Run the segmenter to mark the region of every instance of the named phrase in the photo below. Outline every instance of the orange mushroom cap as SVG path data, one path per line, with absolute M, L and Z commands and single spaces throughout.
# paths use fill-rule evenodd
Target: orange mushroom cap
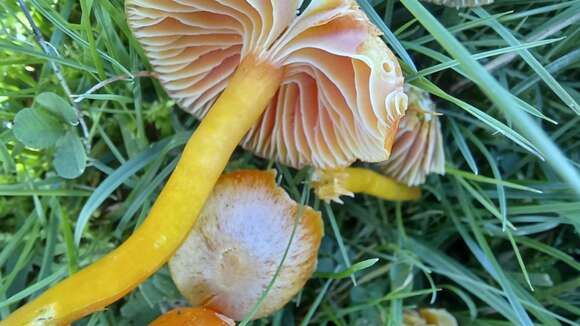
M 233 326 L 235 325 L 234 321 L 207 308 L 177 308 L 164 314 L 153 322 L 148 325 L 150 326 Z
M 268 315 L 284 306 L 304 285 L 316 268 L 317 255 L 323 233 L 323 224 L 319 213 L 308 207 L 301 209 L 275 182 L 275 172 L 246 170 L 228 174 L 221 177 L 200 215 L 196 226 L 169 263 L 172 278 L 180 291 L 194 306 L 204 306 L 239 321 L 250 313 L 274 276 L 291 236 L 295 221 L 299 217 L 294 236 L 287 257 L 273 286 L 254 317 L 259 318 Z
M 379 33 L 353 0 L 313 0 L 302 13 L 296 14 L 303 2 L 296 0 L 222 0 L 218 1 L 202 0 L 126 0 L 127 15 L 134 34 L 143 46 L 164 87 L 183 109 L 200 118 L 204 116 L 227 84 L 228 80 L 242 60 L 248 57 L 254 57 L 284 68 L 284 77 L 281 85 L 261 118 L 248 133 L 242 143 L 243 147 L 259 155 L 297 168 L 310 165 L 320 168 L 334 168 L 346 166 L 358 159 L 369 162 L 383 161 L 388 158 L 398 123 L 407 108 L 407 98 L 403 91 L 403 77 L 396 59 L 379 37 Z
M 382 172 L 408 185 L 413 186 L 424 183 L 427 175 L 431 173 L 445 174 L 445 160 L 440 121 L 433 102 L 427 92 L 413 86 L 407 86 L 406 90 L 409 100 L 409 107 L 407 113 L 402 119 L 395 140 L 391 157 L 386 161 L 378 164 Z

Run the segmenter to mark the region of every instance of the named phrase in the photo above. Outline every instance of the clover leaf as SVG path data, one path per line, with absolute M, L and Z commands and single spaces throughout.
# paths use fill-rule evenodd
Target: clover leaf
M 34 108 L 24 108 L 17 113 L 14 120 L 13 131 L 16 138 L 26 146 L 35 149 L 54 149 L 53 166 L 60 177 L 71 179 L 79 176 L 85 171 L 87 160 L 87 155 L 81 139 L 77 134 L 75 126 L 80 122 L 76 111 L 66 100 L 54 93 L 47 92 L 36 96 Z

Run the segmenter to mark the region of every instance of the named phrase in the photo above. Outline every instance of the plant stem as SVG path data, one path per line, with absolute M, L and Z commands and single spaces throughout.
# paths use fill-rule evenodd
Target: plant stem
M 82 94 L 78 95 L 70 95 L 74 98 L 73 102 L 78 103 L 82 102 L 86 97 L 92 94 L 100 89 L 118 81 L 133 80 L 136 78 L 147 77 L 158 78 L 158 74 L 154 72 L 146 71 L 140 71 L 129 75 L 118 75 L 102 81 L 93 86 L 88 90 Z
M 83 134 L 83 139 L 86 150 L 90 153 L 89 132 L 81 111 L 74 99 L 66 80 L 63 75 L 59 65 L 54 61 L 49 59 L 50 65 L 70 102 L 76 111 L 80 126 Z M 48 45 L 49 43 L 44 38 L 38 27 L 34 21 L 26 5 L 22 0 L 18 0 L 19 5 L 21 8 L 33 32 L 34 38 L 46 55 L 51 56 L 54 52 Z

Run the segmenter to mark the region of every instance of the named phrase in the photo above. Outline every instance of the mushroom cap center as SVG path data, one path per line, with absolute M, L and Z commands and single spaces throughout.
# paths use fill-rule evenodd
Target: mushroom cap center
M 173 279 L 181 293 L 195 306 L 203 305 L 236 320 L 243 319 L 254 307 L 274 276 L 291 238 L 294 225 L 297 220 L 296 231 L 286 259 L 272 289 L 254 317 L 259 318 L 265 316 L 282 307 L 301 289 L 316 267 L 316 258 L 322 235 L 322 222 L 319 214 L 307 207 L 301 210 L 275 182 L 274 172 L 242 171 L 221 177 L 199 218 L 197 225 L 169 263 Z

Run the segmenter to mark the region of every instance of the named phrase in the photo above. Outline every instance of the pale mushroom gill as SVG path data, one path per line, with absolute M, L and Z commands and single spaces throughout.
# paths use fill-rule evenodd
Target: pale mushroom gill
M 445 174 L 445 160 L 440 120 L 434 104 L 427 92 L 412 86 L 407 86 L 406 91 L 409 98 L 409 108 L 406 115 L 401 120 L 400 127 L 397 133 L 391 156 L 387 161 L 379 163 L 379 168 L 383 173 L 411 186 L 419 185 L 425 182 L 427 175 L 431 173 Z
M 319 168 L 333 168 L 347 166 L 357 159 L 369 162 L 383 161 L 388 158 L 399 120 L 404 115 L 407 105 L 401 70 L 394 56 L 379 37 L 376 30 L 352 0 L 314 0 L 298 15 L 301 1 L 233 0 L 210 1 L 206 0 L 130 0 L 127 4 L 128 17 L 136 36 L 143 45 L 165 88 L 183 109 L 202 119 L 224 87 L 242 59 L 251 55 L 286 68 L 282 84 L 261 118 L 248 133 L 242 143 L 243 147 L 259 155 L 298 168 L 309 164 Z

